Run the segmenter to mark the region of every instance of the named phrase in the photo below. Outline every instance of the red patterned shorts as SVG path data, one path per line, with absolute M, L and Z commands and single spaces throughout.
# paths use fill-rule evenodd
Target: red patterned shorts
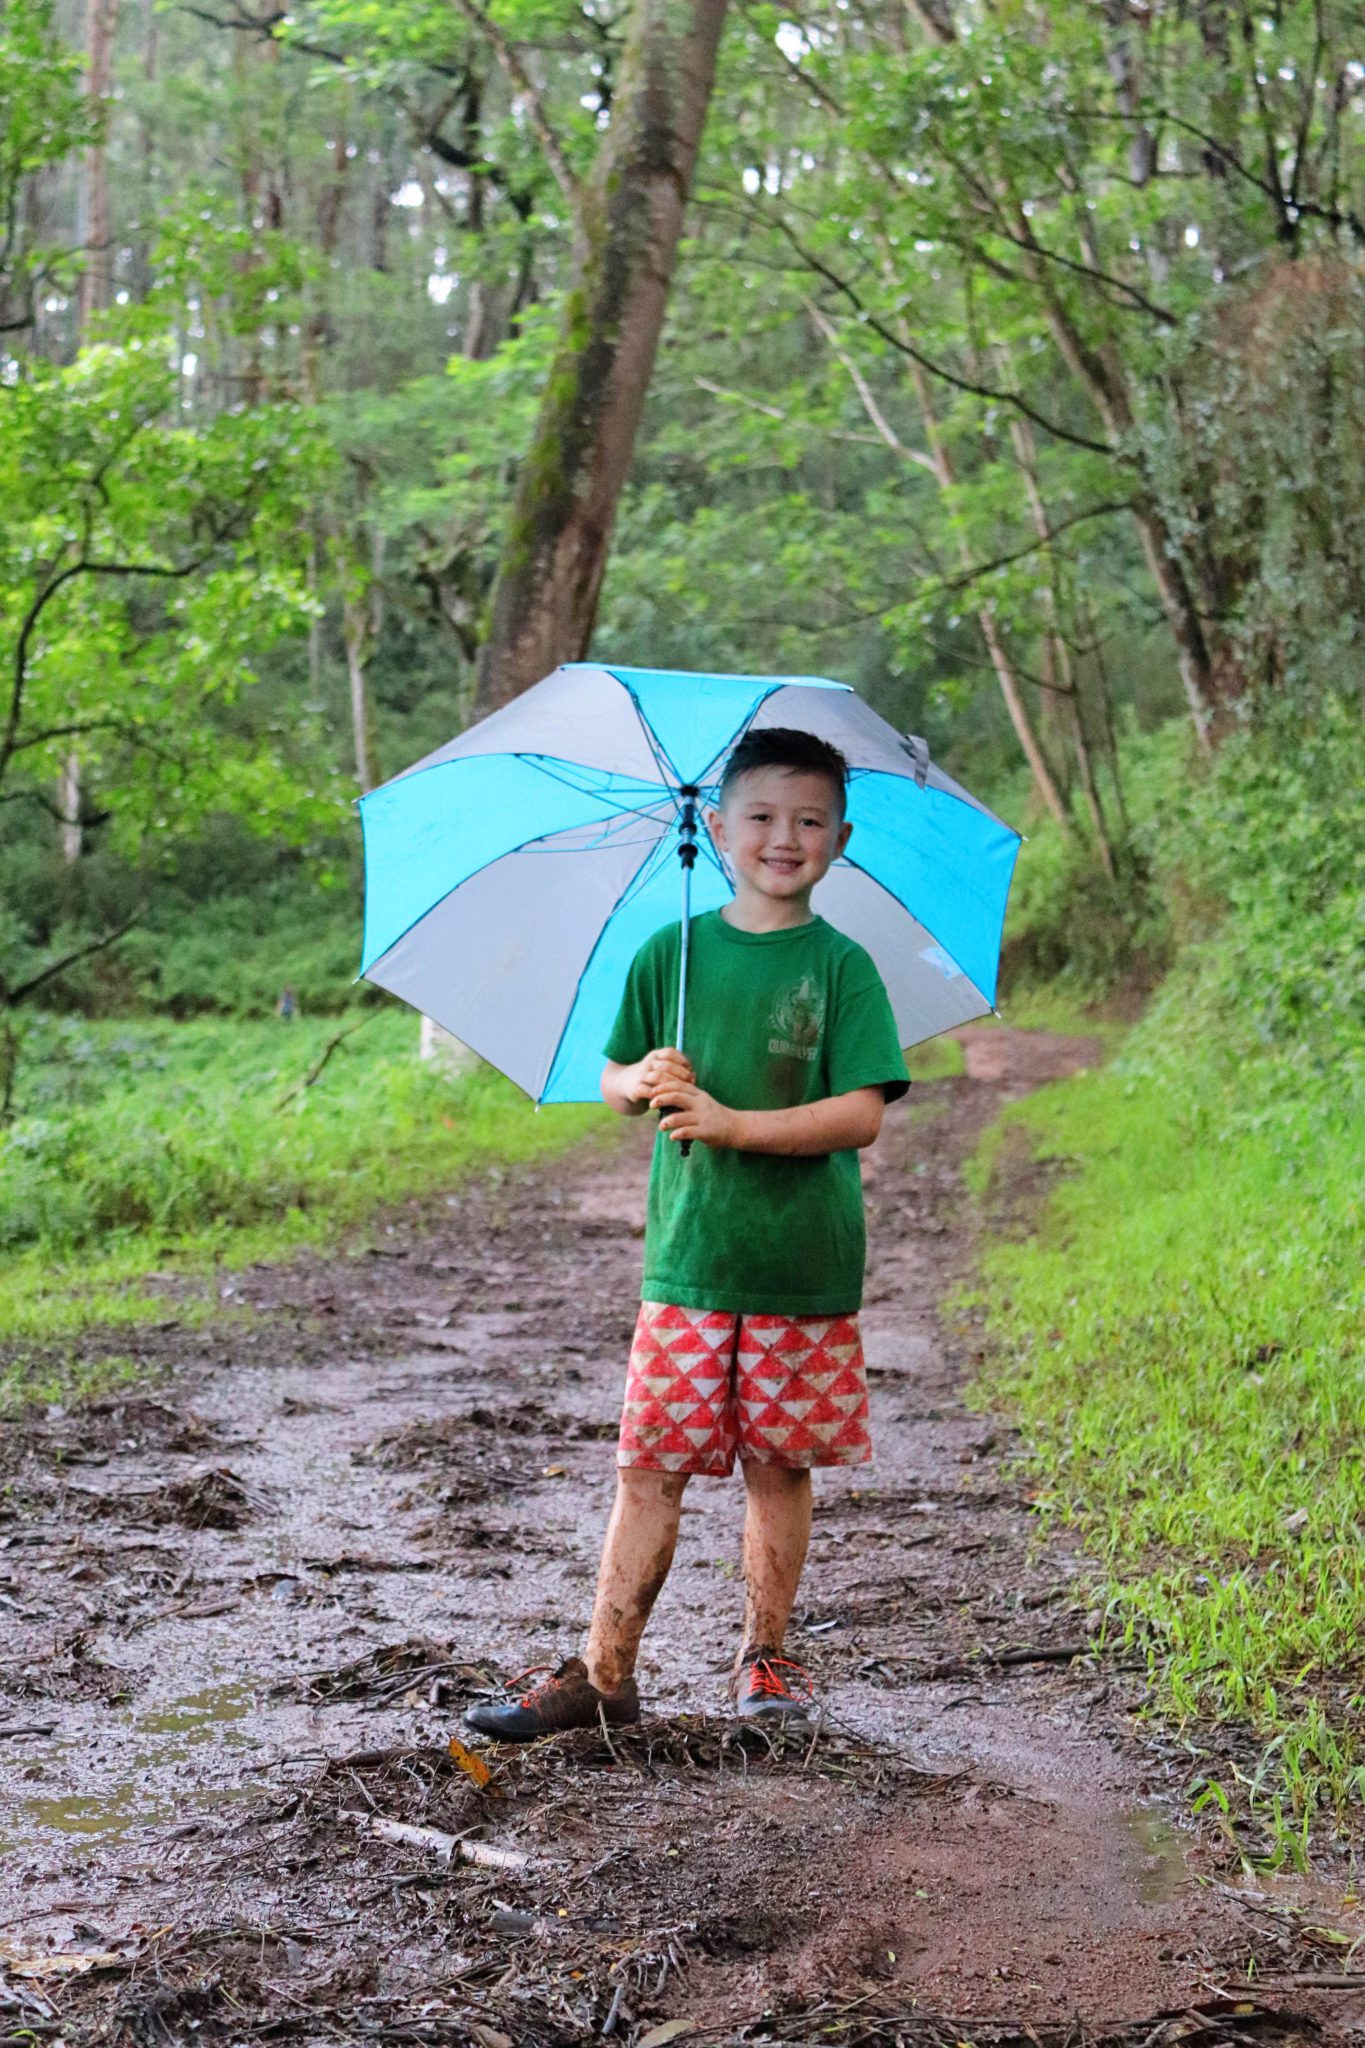
M 731 1473 L 735 1457 L 790 1469 L 861 1464 L 871 1456 L 865 1367 L 857 1314 L 800 1318 L 699 1310 L 646 1301 L 641 1306 L 629 1362 L 617 1462 L 624 1467 L 721 1476 Z

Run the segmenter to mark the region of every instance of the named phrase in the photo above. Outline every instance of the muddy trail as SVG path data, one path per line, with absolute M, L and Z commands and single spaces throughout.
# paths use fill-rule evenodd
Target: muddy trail
M 612 1446 L 637 1284 L 649 1131 L 636 1128 L 529 1176 L 493 1177 L 383 1233 L 378 1254 L 249 1270 L 230 1283 L 252 1314 L 213 1333 L 161 1337 L 174 1370 L 151 1386 L 10 1428 L 0 1460 L 0 2041 L 145 2048 L 184 2042 L 372 2042 L 528 2048 L 584 2042 L 1132 2043 L 1342 2039 L 1365 2020 L 1365 1998 L 1342 1983 L 1356 1931 L 1337 1898 L 1240 1876 L 1224 1841 L 1177 1829 L 1167 1809 L 1188 1753 L 1134 1725 L 1144 1675 L 1098 1652 L 1064 1543 L 1040 1544 L 1009 1429 L 963 1406 L 973 1340 L 939 1311 L 972 1255 L 960 1166 L 1004 1101 L 1092 1059 L 1088 1042 L 997 1030 L 967 1034 L 968 1076 L 915 1087 L 868 1161 L 871 1260 L 865 1317 L 876 1464 L 818 1478 L 814 1544 L 789 1648 L 812 1669 L 824 1710 L 815 1735 L 771 1743 L 728 1718 L 725 1691 L 739 1624 L 740 1482 L 695 1481 L 687 1497 L 677 1560 L 644 1646 L 640 1730 L 559 1737 L 518 1753 L 450 1754 L 461 1706 L 477 1692 L 580 1646 L 613 1479 Z M 1028 1178 L 1014 1192 L 1021 1222 L 1041 1190 Z

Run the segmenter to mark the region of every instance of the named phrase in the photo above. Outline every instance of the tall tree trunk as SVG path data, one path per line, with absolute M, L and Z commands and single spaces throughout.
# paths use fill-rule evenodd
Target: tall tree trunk
M 78 294 L 79 339 L 84 342 L 93 317 L 109 305 L 112 295 L 112 250 L 108 196 L 107 142 L 103 130 L 84 152 L 81 177 L 82 197 L 81 239 L 85 258 Z M 89 0 L 87 16 L 87 95 L 104 106 L 111 94 L 113 49 L 117 20 L 117 0 Z
M 1053 774 L 990 604 L 978 607 L 978 623 L 1001 690 L 1006 709 L 1042 801 L 1065 838 L 1073 836 L 1073 820 Z M 950 451 L 940 428 L 927 376 L 920 364 L 911 358 L 909 366 L 923 420 L 934 471 L 941 490 L 950 493 L 956 481 Z M 970 567 L 970 550 L 964 536 L 958 546 L 964 567 Z
M 356 781 L 362 796 L 374 786 L 375 778 L 373 767 L 366 675 L 369 634 L 368 607 L 347 597 L 343 602 L 343 629 L 349 684 Z
M 1062 623 L 1052 572 L 1049 522 L 1039 480 L 1036 449 L 1031 423 L 1016 413 L 1010 419 L 1011 442 L 1023 481 L 1032 524 L 1049 560 L 1049 581 L 1045 591 L 1049 679 L 1062 704 L 1076 760 L 1077 771 L 1102 867 L 1111 884 L 1115 882 L 1116 872 L 1112 844 L 1094 771 L 1077 681 Z M 1002 350 L 1002 367 L 1008 371 L 1008 361 Z
M 86 343 L 93 318 L 108 307 L 112 297 L 113 258 L 109 209 L 106 135 L 102 129 L 83 154 L 80 178 L 80 236 L 84 252 L 84 266 L 79 280 L 77 347 Z M 104 109 L 111 96 L 114 39 L 117 23 L 117 0 L 89 0 L 87 15 L 87 62 L 86 93 Z M 81 758 L 74 748 L 65 755 L 58 786 L 59 840 L 63 862 L 73 869 L 83 851 Z
M 520 467 L 517 490 L 491 597 L 489 631 L 480 653 L 478 695 L 485 707 L 505 703 L 561 661 L 583 657 L 592 633 L 619 495 L 627 476 L 661 331 L 693 169 L 711 91 L 727 0 L 634 0 L 607 134 L 590 179 L 579 191 L 576 271 L 564 301 L 558 345 L 530 447 Z

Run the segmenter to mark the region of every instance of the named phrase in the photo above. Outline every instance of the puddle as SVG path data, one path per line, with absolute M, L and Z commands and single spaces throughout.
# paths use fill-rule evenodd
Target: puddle
M 238 1681 L 204 1690 L 156 1711 L 137 1714 L 132 1719 L 132 1727 L 137 1734 L 178 1735 L 181 1743 L 157 1748 L 156 1756 L 136 1761 L 151 1764 L 173 1761 L 189 1747 L 211 1737 L 218 1726 L 246 1718 L 252 1710 L 254 1698 L 251 1686 Z
M 1140 1899 L 1146 1904 L 1163 1904 L 1174 1899 L 1189 1875 L 1186 1859 L 1186 1842 L 1160 1807 L 1144 1806 L 1131 1809 L 1122 1815 L 1123 1826 L 1142 1855 L 1137 1889 Z
M 237 1681 L 205 1689 L 153 1710 L 126 1714 L 112 1741 L 106 1736 L 104 1752 L 112 1768 L 129 1775 L 111 1790 L 79 1791 L 51 1796 L 38 1792 L 17 1800 L 18 1811 L 34 1824 L 63 1834 L 115 1840 L 137 1827 L 168 1821 L 241 1794 L 243 1787 L 207 1786 L 191 1795 L 174 1782 L 174 1769 L 203 1744 L 215 1741 L 227 1749 L 254 1747 L 253 1737 L 230 1726 L 250 1716 L 255 1703 L 252 1685 Z M 48 1745 L 34 1760 L 46 1777 L 57 1776 L 81 1754 L 78 1743 L 67 1741 Z

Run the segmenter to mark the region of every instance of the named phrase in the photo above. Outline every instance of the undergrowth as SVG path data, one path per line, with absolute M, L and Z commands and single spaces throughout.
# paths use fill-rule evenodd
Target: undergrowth
M 990 1346 L 981 1392 L 1019 1415 L 1031 1443 L 1039 1508 L 1074 1525 L 1098 1561 L 1112 1625 L 1148 1650 L 1157 1709 L 1185 1723 L 1228 1721 L 1251 1733 L 1256 1759 L 1198 1794 L 1246 1817 L 1272 1858 L 1302 1860 L 1315 1825 L 1357 1833 L 1365 1816 L 1365 1661 L 1359 1638 L 1365 1579 L 1365 967 L 1357 940 L 1365 897 L 1365 837 L 1353 795 L 1359 726 L 1331 721 L 1289 747 L 1234 742 L 1172 827 L 1165 856 L 1172 900 L 1193 905 L 1183 959 L 1115 1061 L 1012 1107 L 975 1161 L 977 1191 L 1011 1215 L 1010 1180 L 1047 1162 L 1061 1175 L 1035 1235 L 988 1242 L 980 1299 Z
M 0 1338 L 12 1344 L 73 1336 L 92 1325 L 135 1325 L 166 1315 L 166 1298 L 146 1283 L 160 1268 L 188 1274 L 332 1243 L 390 1202 L 447 1188 L 482 1164 L 510 1165 L 558 1150 L 609 1119 L 606 1110 L 574 1105 L 536 1111 L 517 1089 L 484 1066 L 450 1079 L 417 1060 L 417 1021 L 410 1012 L 382 1008 L 340 1019 L 252 1024 L 234 1020 L 104 1022 L 48 1017 L 31 1026 L 23 1049 L 13 1122 L 0 1129 Z M 310 1085 L 303 1085 L 334 1037 L 350 1023 L 359 1027 L 337 1044 Z M 181 1321 L 214 1309 L 193 1299 L 176 1304 Z

